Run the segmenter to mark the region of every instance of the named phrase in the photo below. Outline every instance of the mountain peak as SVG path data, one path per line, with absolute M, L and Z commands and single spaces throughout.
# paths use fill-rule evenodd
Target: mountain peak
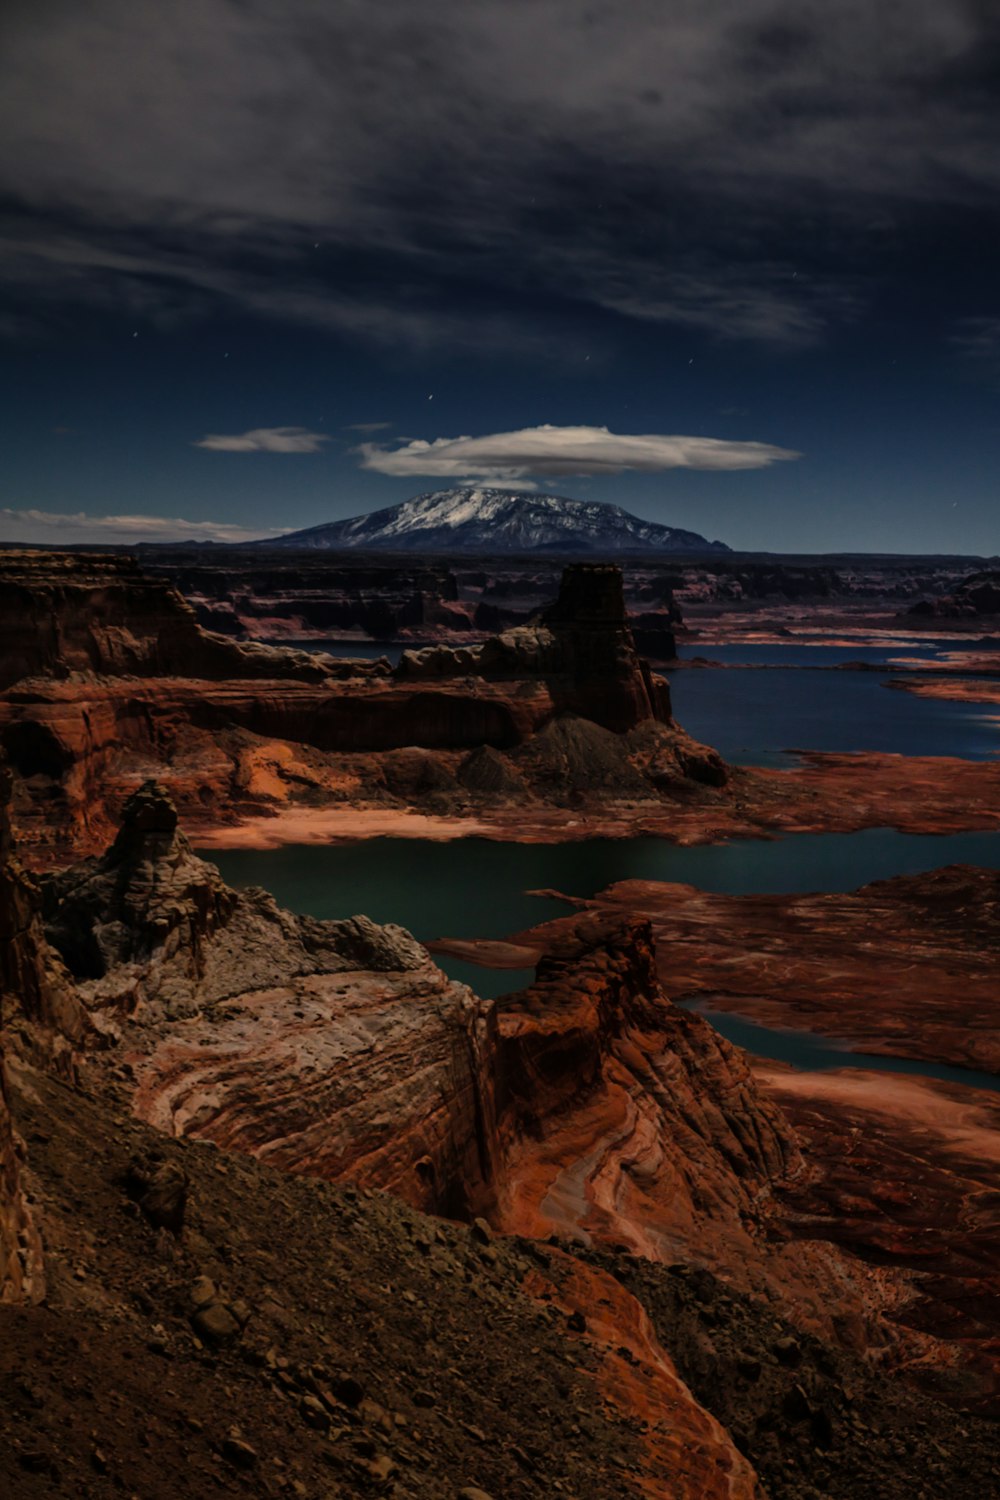
M 375 512 L 298 531 L 254 544 L 258 546 L 310 549 L 365 549 L 479 552 L 489 551 L 603 554 L 637 552 L 714 552 L 731 550 L 723 543 L 706 539 L 697 533 L 644 520 L 615 505 L 531 491 L 475 485 L 429 491 L 399 504 Z

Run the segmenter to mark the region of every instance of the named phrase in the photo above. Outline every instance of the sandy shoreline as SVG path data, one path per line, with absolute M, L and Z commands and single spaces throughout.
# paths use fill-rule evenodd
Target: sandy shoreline
M 270 850 L 286 845 L 332 844 L 384 837 L 441 841 L 490 834 L 489 826 L 474 818 L 437 817 L 398 809 L 340 809 L 286 808 L 273 815 L 252 816 L 234 825 L 187 824 L 187 831 L 192 843 L 199 849 L 227 849 L 240 848 Z
M 722 843 L 736 839 L 772 839 L 799 833 L 851 833 L 881 826 L 916 834 L 1000 831 L 1000 760 L 975 762 L 949 757 L 906 757 L 882 753 L 848 754 L 801 752 L 796 766 L 787 770 L 735 769 L 728 794 L 715 794 L 711 800 L 598 804 L 573 809 L 542 805 L 502 805 L 465 813 L 426 813 L 412 807 L 280 804 L 220 823 L 186 817 L 184 828 L 195 845 L 206 850 L 232 848 L 273 849 L 284 845 L 353 842 L 382 837 L 442 841 L 477 836 L 501 842 L 560 843 L 596 838 L 658 837 L 682 847 Z

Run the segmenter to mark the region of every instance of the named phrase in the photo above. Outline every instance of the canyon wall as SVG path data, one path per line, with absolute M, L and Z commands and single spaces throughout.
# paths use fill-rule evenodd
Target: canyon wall
M 579 916 L 552 942 L 528 990 L 486 1002 L 444 975 L 409 934 L 356 917 L 322 922 L 282 912 L 263 891 L 229 891 L 213 868 L 192 853 L 163 789 L 150 783 L 130 798 L 121 832 L 103 856 L 83 862 L 43 881 L 46 932 L 74 975 L 85 1006 L 116 1026 L 138 1116 L 170 1136 L 207 1140 L 286 1171 L 389 1190 L 422 1211 L 466 1218 L 484 1215 L 499 1229 L 541 1240 L 554 1233 L 587 1244 L 621 1246 L 665 1264 L 683 1257 L 726 1274 L 759 1293 L 779 1298 L 811 1327 L 832 1327 L 823 1292 L 830 1272 L 826 1257 L 793 1245 L 774 1258 L 768 1245 L 781 1231 L 780 1194 L 805 1171 L 795 1134 L 755 1085 L 747 1060 L 701 1019 L 672 1006 L 657 982 L 650 926 L 643 918 Z
M 406 651 L 398 665 L 236 642 L 200 629 L 190 607 L 166 581 L 146 577 L 131 558 L 18 553 L 0 556 L 4 651 L 0 660 L 0 742 L 19 776 L 15 811 L 24 846 L 40 864 L 105 845 L 130 791 L 150 774 L 164 780 L 187 817 L 214 824 L 283 805 L 424 806 L 460 812 L 505 801 L 559 802 L 582 795 L 658 798 L 670 779 L 722 783 L 726 774 L 719 758 L 689 741 L 671 720 L 668 687 L 638 655 L 628 624 L 618 569 L 585 566 L 567 569 L 558 600 L 537 622 L 507 630 L 477 646 Z

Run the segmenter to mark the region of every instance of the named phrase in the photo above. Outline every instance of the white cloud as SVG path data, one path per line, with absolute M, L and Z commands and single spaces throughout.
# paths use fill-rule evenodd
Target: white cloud
M 94 543 L 129 544 L 140 542 L 180 542 L 192 540 L 238 543 L 281 534 L 291 528 L 249 528 L 231 523 L 219 523 L 206 520 L 192 521 L 181 518 L 140 515 L 90 515 L 84 512 L 56 513 L 32 508 L 22 509 L 0 508 L 0 543 L 35 543 L 51 546 Z
M 321 452 L 323 444 L 330 440 L 327 435 L 313 432 L 297 426 L 253 429 L 239 435 L 210 434 L 196 442 L 194 446 L 215 451 L 238 452 L 262 452 L 291 454 L 311 454 Z
M 568 476 L 617 474 L 624 471 L 655 472 L 676 468 L 723 470 L 755 469 L 801 456 L 794 451 L 755 441 L 738 441 L 692 436 L 648 434 L 614 434 L 605 427 L 562 427 L 544 426 L 479 437 L 439 438 L 433 441 L 415 440 L 393 450 L 366 442 L 356 450 L 361 456 L 362 467 L 397 477 L 430 476 L 520 480 L 524 476 Z

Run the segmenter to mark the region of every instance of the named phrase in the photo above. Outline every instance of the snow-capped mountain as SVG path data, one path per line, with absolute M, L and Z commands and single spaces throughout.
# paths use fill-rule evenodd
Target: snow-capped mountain
M 376 549 L 437 552 L 510 552 L 541 551 L 559 553 L 607 554 L 635 552 L 705 552 L 730 551 L 724 542 L 709 541 L 694 532 L 642 520 L 618 506 L 534 492 L 476 486 L 433 491 L 379 511 L 302 530 L 256 543 L 260 546 L 311 549 Z

